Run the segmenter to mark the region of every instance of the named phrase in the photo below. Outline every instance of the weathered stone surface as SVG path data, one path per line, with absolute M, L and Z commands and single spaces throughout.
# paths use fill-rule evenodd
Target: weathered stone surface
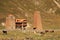
M 39 30 L 40 30 L 44 29 L 42 27 L 42 23 L 40 13 L 39 11 L 35 11 L 34 14 L 34 27 Z

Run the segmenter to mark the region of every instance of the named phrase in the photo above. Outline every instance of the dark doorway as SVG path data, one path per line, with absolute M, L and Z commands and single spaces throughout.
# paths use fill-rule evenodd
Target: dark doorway
M 16 22 L 16 29 L 22 29 L 22 22 Z

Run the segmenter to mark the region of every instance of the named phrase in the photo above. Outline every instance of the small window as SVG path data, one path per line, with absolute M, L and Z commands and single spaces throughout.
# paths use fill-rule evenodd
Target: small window
M 25 22 L 23 22 L 23 24 L 28 24 Z
M 22 24 L 22 22 L 16 22 L 16 24 Z

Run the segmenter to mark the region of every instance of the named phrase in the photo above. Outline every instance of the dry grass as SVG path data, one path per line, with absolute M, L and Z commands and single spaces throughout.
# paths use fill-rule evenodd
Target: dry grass
M 7 35 L 4 35 L 1 31 L 0 34 L 0 40 L 2 39 L 5 40 L 9 40 L 7 39 L 12 40 L 10 39 L 17 40 L 25 40 L 23 39 L 27 40 L 31 39 L 32 40 L 60 40 L 60 32 L 59 31 L 57 32 L 52 32 L 54 33 L 49 32 L 44 34 L 45 35 L 41 35 L 35 34 L 31 32 L 25 32 L 25 33 L 21 31 L 17 30 L 13 31 L 9 31 Z

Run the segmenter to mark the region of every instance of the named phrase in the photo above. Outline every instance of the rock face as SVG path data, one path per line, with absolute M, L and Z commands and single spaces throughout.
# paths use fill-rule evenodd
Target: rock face
M 10 14 L 10 16 L 9 14 L 6 18 L 6 27 L 5 25 L 6 29 L 11 30 L 11 29 L 15 29 L 15 17 L 14 16 Z
M 34 27 L 38 30 L 42 30 L 43 28 L 42 27 L 42 23 L 40 13 L 39 11 L 35 11 L 34 14 Z

